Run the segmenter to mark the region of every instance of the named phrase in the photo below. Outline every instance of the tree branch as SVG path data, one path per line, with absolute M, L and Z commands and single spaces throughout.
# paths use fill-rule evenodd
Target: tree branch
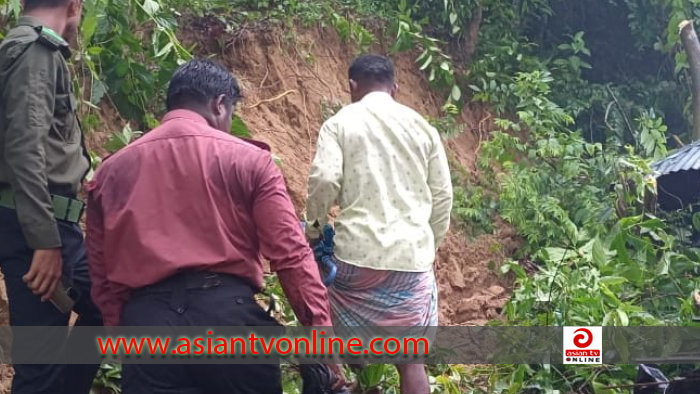
M 693 110 L 693 132 L 695 140 L 700 139 L 700 43 L 691 21 L 685 20 L 679 24 L 679 28 L 681 40 L 688 57 L 692 86 Z

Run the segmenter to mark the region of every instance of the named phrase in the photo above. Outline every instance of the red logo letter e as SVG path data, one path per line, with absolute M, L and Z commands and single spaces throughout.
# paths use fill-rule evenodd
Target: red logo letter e
M 582 348 L 586 348 L 591 344 L 593 340 L 593 336 L 590 330 L 583 328 L 581 328 L 574 331 L 576 333 L 582 331 L 583 333 L 574 336 L 573 341 L 575 346 Z M 586 335 L 587 333 L 587 341 L 586 339 Z

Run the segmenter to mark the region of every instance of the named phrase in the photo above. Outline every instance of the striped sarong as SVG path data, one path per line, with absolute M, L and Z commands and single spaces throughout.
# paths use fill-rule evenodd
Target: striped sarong
M 438 295 L 434 272 L 407 272 L 383 270 L 376 270 L 356 266 L 337 260 L 337 275 L 333 284 L 329 289 L 329 295 L 334 326 L 438 326 Z

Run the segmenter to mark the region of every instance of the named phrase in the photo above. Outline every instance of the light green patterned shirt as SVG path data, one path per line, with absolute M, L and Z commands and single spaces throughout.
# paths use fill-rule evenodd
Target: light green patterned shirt
M 316 155 L 313 161 L 309 180 L 307 210 L 307 236 L 314 238 L 319 232 L 310 225 L 316 222 L 326 224 L 328 211 L 337 202 L 340 206 L 340 213 L 335 222 L 335 255 L 342 261 L 358 266 L 381 270 L 424 272 L 431 270 L 437 248 L 448 231 L 452 201 L 452 185 L 446 154 L 439 134 L 424 118 L 411 109 L 394 101 L 388 93 L 374 92 L 365 96 L 361 101 L 347 106 L 323 124 L 318 138 Z

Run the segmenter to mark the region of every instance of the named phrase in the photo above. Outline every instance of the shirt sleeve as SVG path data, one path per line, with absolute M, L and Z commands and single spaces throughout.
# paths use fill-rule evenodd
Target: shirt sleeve
M 53 52 L 41 45 L 31 45 L 13 67 L 14 71 L 7 76 L 3 92 L 7 123 L 4 138 L 4 158 L 10 174 L 10 183 L 14 192 L 16 208 L 21 228 L 29 246 L 33 249 L 44 249 L 60 247 L 61 243 L 48 188 L 46 169 L 46 153 L 45 148 L 52 122 L 55 102 L 56 75 L 59 64 Z
M 338 139 L 337 126 L 327 121 L 322 127 L 318 137 L 316 154 L 311 167 L 308 183 L 307 216 L 309 223 L 307 227 L 307 235 L 311 240 L 320 236 L 320 229 L 312 225 L 317 222 L 321 226 L 327 222 L 327 216 L 330 209 L 337 200 L 340 192 L 343 175 L 343 153 Z
M 306 241 L 299 221 L 295 214 L 294 207 L 287 193 L 282 174 L 268 154 L 257 163 L 258 174 L 254 193 L 253 214 L 256 225 L 261 254 L 270 261 L 270 269 L 277 273 L 283 290 L 301 324 L 307 326 L 331 326 L 330 308 L 325 287 L 322 282 L 312 251 Z
M 438 248 L 447 233 L 449 229 L 451 212 L 453 200 L 453 194 L 450 171 L 444 147 L 437 131 L 432 129 L 433 140 L 432 149 L 429 160 L 428 183 L 432 197 L 432 211 L 430 219 L 430 223 L 434 236 L 436 249 Z
M 87 228 L 86 243 L 88 253 L 89 271 L 91 282 L 91 298 L 103 316 L 104 326 L 119 326 L 122 308 L 127 296 L 126 291 L 115 291 L 114 285 L 107 280 L 107 271 L 104 259 L 104 234 L 103 213 L 94 181 L 86 185 L 89 192 L 88 197 L 86 224 Z

